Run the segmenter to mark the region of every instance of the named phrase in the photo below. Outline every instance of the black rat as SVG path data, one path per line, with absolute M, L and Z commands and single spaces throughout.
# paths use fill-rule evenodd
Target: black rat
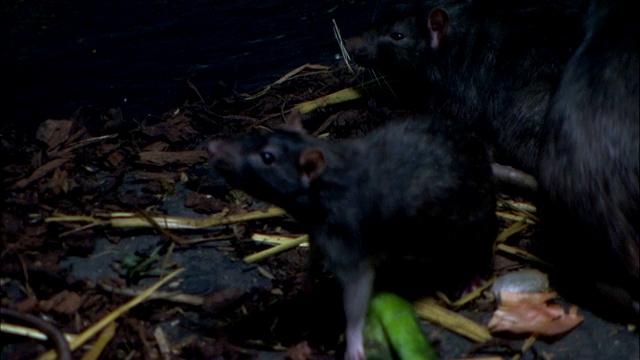
M 378 71 L 389 78 L 390 85 L 403 105 L 419 108 L 433 114 L 443 114 L 470 125 L 473 129 L 494 147 L 497 163 L 512 166 L 537 177 L 537 162 L 541 129 L 551 95 L 556 86 L 564 65 L 580 42 L 583 31 L 580 23 L 583 1 L 531 1 L 517 2 L 498 0 L 442 0 L 438 1 L 420 1 L 418 5 L 391 10 L 361 34 L 346 40 L 346 48 L 357 64 Z
M 376 271 L 391 263 L 399 265 L 417 260 L 428 285 L 454 295 L 489 272 L 493 257 L 493 245 L 497 233 L 496 200 L 489 159 L 483 142 L 459 128 L 452 122 L 417 116 L 413 118 L 392 120 L 363 138 L 331 142 L 312 137 L 305 132 L 299 121 L 290 121 L 289 128 L 233 140 L 218 140 L 210 142 L 209 149 L 213 165 L 230 184 L 258 198 L 283 208 L 309 230 L 312 254 L 323 254 L 326 266 L 343 285 L 343 303 L 347 323 L 345 359 L 360 359 L 364 357 L 362 331 Z
M 540 201 L 538 205 L 543 231 L 541 238 L 548 246 L 559 275 L 573 288 L 592 289 L 605 300 L 605 306 L 599 308 L 610 315 L 620 311 L 618 319 L 629 321 L 631 313 L 640 322 L 640 107 L 639 74 L 640 18 L 634 1 L 614 0 L 605 2 L 593 1 L 585 19 L 586 35 L 582 44 L 566 66 L 559 88 L 553 97 L 544 128 L 546 136 L 540 155 Z M 591 296 L 580 296 L 581 300 L 598 298 Z

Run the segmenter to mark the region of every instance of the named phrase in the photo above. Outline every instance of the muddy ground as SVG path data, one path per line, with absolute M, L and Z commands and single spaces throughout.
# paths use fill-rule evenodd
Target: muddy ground
M 79 334 L 175 269 L 184 268 L 160 293 L 174 295 L 142 302 L 117 318 L 115 332 L 102 350 L 101 359 L 285 359 L 333 359 L 341 355 L 343 322 L 339 289 L 329 273 L 311 283 L 304 274 L 308 249 L 302 246 L 249 265 L 242 259 L 269 246 L 251 240 L 252 234 L 304 234 L 304 230 L 285 214 L 199 228 L 167 229 L 148 218 L 164 215 L 197 220 L 240 216 L 266 210 L 270 206 L 231 189 L 210 170 L 205 149 L 208 140 L 282 126 L 289 110 L 296 105 L 359 84 L 354 75 L 341 67 L 311 66 L 252 94 L 240 94 L 221 85 L 213 97 L 193 86 L 193 96 L 155 120 L 135 121 L 119 110 L 85 106 L 66 119 L 51 119 L 43 122 L 37 132 L 24 134 L 5 124 L 2 133 L 2 205 L 1 307 L 37 316 L 66 334 Z M 583 322 L 563 337 L 536 340 L 525 352 L 520 351 L 527 336 L 495 335 L 489 343 L 475 343 L 440 326 L 423 321 L 423 330 L 441 359 L 489 357 L 535 359 L 637 359 L 639 355 L 638 334 L 635 327 L 606 321 L 582 308 Z M 315 134 L 335 139 L 362 136 L 381 123 L 402 105 L 387 90 L 373 91 L 359 99 L 320 108 L 305 116 L 305 128 Z M 55 345 L 20 335 L 2 334 L 2 359 L 28 359 Z M 463 307 L 454 310 L 485 326 L 497 305 L 488 292 Z M 498 251 L 495 268 L 496 274 L 533 264 L 518 257 Z M 527 249 L 535 232 L 535 222 L 507 239 L 506 244 Z M 502 230 L 523 219 L 522 214 L 500 201 Z M 531 206 L 531 193 L 504 187 L 500 198 Z M 122 224 L 114 220 L 124 213 L 140 218 L 143 226 Z M 95 342 L 95 337 L 73 352 L 73 358 L 81 358 Z M 11 318 L 2 318 L 3 324 L 33 325 Z M 569 306 L 560 298 L 558 304 Z

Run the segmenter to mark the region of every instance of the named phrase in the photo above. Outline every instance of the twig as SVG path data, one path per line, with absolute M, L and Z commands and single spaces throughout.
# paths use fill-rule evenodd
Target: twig
M 138 208 L 137 213 L 142 217 L 148 221 L 150 226 L 160 233 L 165 236 L 173 242 L 171 243 L 177 243 L 181 245 L 185 244 L 186 241 L 187 240 L 179 236 L 175 235 L 163 228 L 146 212 Z M 168 251 L 169 254 L 172 251 Z
M 258 210 L 249 212 L 242 214 L 235 214 L 194 219 L 195 218 L 188 218 L 169 216 L 152 216 L 151 219 L 161 227 L 171 229 L 200 229 L 209 227 L 220 226 L 246 221 L 250 221 L 281 216 L 287 213 L 284 210 L 276 207 L 271 207 L 266 210 Z M 114 227 L 129 228 L 152 227 L 148 220 L 142 216 L 129 212 L 118 212 L 105 215 L 109 218 L 107 221 L 88 216 L 74 216 L 56 215 L 45 218 L 45 222 L 57 222 L 62 223 L 82 221 L 87 222 L 103 224 L 108 224 Z M 226 214 L 225 211 L 220 214 Z
M 421 299 L 413 304 L 419 317 L 436 324 L 472 340 L 476 342 L 485 342 L 491 340 L 492 337 L 488 329 L 457 313 L 440 306 L 432 299 Z
M 162 300 L 196 306 L 201 306 L 204 302 L 204 298 L 200 296 L 174 292 L 166 292 L 156 291 L 148 296 L 147 300 Z M 133 297 L 138 296 L 142 293 L 142 290 L 138 290 L 129 288 L 120 288 L 110 285 L 103 281 L 97 283 L 104 290 L 111 293 Z
M 275 254 L 295 247 L 303 243 L 308 241 L 309 238 L 308 235 L 304 235 L 286 242 L 272 248 L 267 249 L 263 251 L 250 255 L 244 258 L 245 263 L 250 264 L 261 260 L 267 257 Z
M 496 241 L 498 243 L 502 243 L 507 240 L 506 239 L 515 234 L 527 228 L 529 225 L 526 220 L 527 219 L 523 219 L 511 225 L 497 236 Z
M 334 36 L 335 36 L 336 40 L 338 43 L 341 53 L 342 56 L 347 67 L 352 74 L 356 74 L 351 65 L 350 66 L 351 58 L 344 44 L 344 42 L 342 38 L 340 30 L 334 18 L 333 20 L 332 18 Z
M 114 322 L 111 322 L 100 334 L 96 341 L 87 353 L 83 356 L 82 360 L 97 360 L 106 346 L 111 340 L 115 334 L 115 331 L 118 325 Z
M 436 292 L 436 295 L 444 301 L 450 306 L 456 308 L 466 304 L 481 295 L 483 291 L 489 288 L 497 278 L 493 277 L 486 281 L 483 285 L 478 287 L 474 290 L 466 294 L 462 297 L 455 301 L 451 302 L 445 294 L 441 292 Z
M 204 99 L 197 88 L 191 81 L 190 79 L 187 79 L 187 82 L 190 88 L 195 91 L 199 98 L 201 99 L 202 103 L 206 104 L 205 100 Z
M 72 358 L 70 345 L 65 338 L 61 331 L 53 325 L 31 314 L 23 313 L 7 308 L 1 308 L 0 313 L 3 318 L 9 317 L 19 321 L 25 322 L 33 326 L 47 335 L 48 339 L 52 340 L 56 347 L 56 352 L 59 360 L 71 360 Z M 53 353 L 52 349 L 48 353 L 54 354 Z
M 256 98 L 261 97 L 269 91 L 273 85 L 277 85 L 282 83 L 292 78 L 300 73 L 305 69 L 318 70 L 325 72 L 329 70 L 329 67 L 322 65 L 313 65 L 307 63 L 289 72 L 273 83 L 267 86 L 260 91 L 254 94 L 241 94 L 247 100 L 252 100 Z M 310 74 L 315 74 L 314 72 Z
M 78 335 L 76 339 L 69 344 L 71 349 L 74 350 L 81 346 L 103 329 L 109 324 L 129 310 L 144 301 L 154 292 L 185 269 L 177 269 L 150 287 L 141 294 L 133 299 L 122 305 Z M 55 355 L 53 351 L 49 351 L 37 358 L 40 360 L 51 360 L 55 359 Z
M 312 100 L 301 103 L 296 105 L 292 110 L 304 114 L 308 113 L 316 109 L 324 107 L 330 105 L 344 102 L 362 97 L 362 92 L 358 88 L 353 87 L 349 88 L 343 89 L 331 94 Z
M 509 220 L 518 221 L 525 221 L 529 224 L 535 224 L 535 221 L 531 219 L 527 216 L 519 215 L 514 214 L 501 211 L 496 211 L 496 215 L 499 217 Z
M 497 250 L 519 257 L 525 260 L 538 263 L 548 267 L 552 267 L 552 265 L 538 257 L 529 253 L 522 249 L 507 245 L 503 244 L 500 244 L 497 246 Z
M 290 236 L 268 234 L 254 233 L 250 239 L 257 242 L 261 242 L 266 244 L 277 245 L 290 242 L 295 239 Z M 308 243 L 303 243 L 299 246 L 308 246 Z
M 45 341 L 49 339 L 46 334 L 36 329 L 24 326 L 18 325 L 2 322 L 0 325 L 0 332 L 5 333 L 17 335 L 27 337 L 38 340 L 43 340 Z M 76 336 L 72 334 L 63 333 L 63 335 L 68 342 L 72 341 Z

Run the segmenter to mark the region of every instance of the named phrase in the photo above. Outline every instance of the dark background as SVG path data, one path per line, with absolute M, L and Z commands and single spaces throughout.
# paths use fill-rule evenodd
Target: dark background
M 303 64 L 310 63 L 330 65 L 338 60 L 339 48 L 334 37 L 331 20 L 335 18 L 345 38 L 365 28 L 391 1 L 385 0 L 340 1 L 286 0 L 258 1 L 236 0 L 140 1 L 122 0 L 98 2 L 79 0 L 56 0 L 30 1 L 8 0 L 2 4 L 2 93 L 1 98 L 2 130 L 11 125 L 20 128 L 33 128 L 47 118 L 67 118 L 82 105 L 92 105 L 105 108 L 120 107 L 126 119 L 141 119 L 148 116 L 158 117 L 195 94 L 186 81 L 191 81 L 205 98 L 213 96 L 221 89 L 220 82 L 240 92 L 256 90 Z

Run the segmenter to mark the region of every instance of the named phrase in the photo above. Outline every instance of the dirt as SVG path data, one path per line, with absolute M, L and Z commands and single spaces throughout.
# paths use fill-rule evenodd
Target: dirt
M 84 106 L 67 119 L 51 119 L 43 122 L 36 133 L 24 135 L 7 124 L 2 133 L 2 182 L 4 203 L 2 207 L 1 306 L 41 317 L 64 333 L 77 334 L 91 326 L 174 269 L 185 268 L 176 280 L 158 291 L 180 293 L 182 296 L 144 301 L 118 318 L 115 333 L 102 351 L 101 359 L 167 358 L 246 359 L 334 359 L 341 353 L 343 320 L 338 287 L 329 274 L 313 280 L 306 275 L 307 247 L 300 247 L 249 265 L 242 258 L 268 247 L 250 239 L 253 233 L 300 235 L 305 231 L 286 215 L 195 229 L 167 229 L 147 221 L 147 226 L 114 226 L 113 218 L 121 212 L 144 218 L 165 215 L 197 220 L 245 214 L 266 209 L 270 206 L 231 189 L 211 172 L 205 151 L 208 140 L 283 126 L 285 115 L 293 106 L 359 84 L 356 78 L 344 68 L 310 67 L 253 94 L 239 94 L 228 88 L 216 89 L 216 98 L 201 97 L 197 88 L 186 102 L 166 111 L 159 120 L 134 121 L 118 110 Z M 425 333 L 442 359 L 489 356 L 531 359 L 631 359 L 639 357 L 638 332 L 625 324 L 611 323 L 581 309 L 586 320 L 567 335 L 536 343 L 522 353 L 521 349 L 526 337 L 496 335 L 490 343 L 476 344 L 439 326 L 422 321 Z M 314 134 L 334 138 L 359 137 L 379 125 L 393 111 L 397 111 L 397 100 L 384 91 L 388 98 L 366 94 L 360 99 L 321 108 L 307 115 L 305 124 Z M 2 334 L 2 359 L 30 359 L 54 345 L 22 336 Z M 486 326 L 496 305 L 487 293 L 456 311 Z M 531 263 L 500 252 L 496 262 L 496 273 Z M 506 240 L 509 245 L 527 248 L 536 229 L 534 225 Z M 503 198 L 530 205 L 530 194 L 504 188 Z M 518 221 L 501 217 L 503 230 Z M 84 356 L 86 347 L 73 351 L 73 358 Z M 21 321 L 2 317 L 3 324 Z M 518 213 L 501 205 L 502 213 Z

